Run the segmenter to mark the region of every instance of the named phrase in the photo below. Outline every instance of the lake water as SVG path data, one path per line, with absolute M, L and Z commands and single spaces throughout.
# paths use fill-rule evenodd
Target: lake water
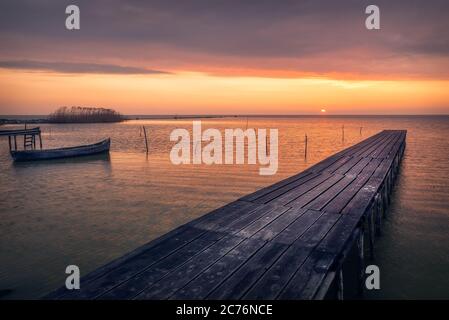
M 255 190 L 299 172 L 334 153 L 384 129 L 408 129 L 407 146 L 392 199 L 389 217 L 384 223 L 383 234 L 376 242 L 376 263 L 381 269 L 381 290 L 367 293 L 366 298 L 375 299 L 406 298 L 449 298 L 449 117 L 308 117 L 276 118 L 223 118 L 201 120 L 204 128 L 279 128 L 279 171 L 273 176 L 259 176 L 259 165 L 173 165 L 169 159 L 169 153 L 174 143 L 169 140 L 170 132 L 177 127 L 191 129 L 193 120 L 135 120 L 114 124 L 86 124 L 42 125 L 44 148 L 93 143 L 107 137 L 112 137 L 111 155 L 36 163 L 13 164 L 9 154 L 7 137 L 0 138 L 0 290 L 3 299 L 26 298 L 37 298 L 64 284 L 66 265 L 75 264 L 85 274 L 182 224 Z M 144 138 L 141 130 L 143 124 L 148 130 L 150 154 L 146 156 Z M 308 158 L 304 158 L 304 136 L 308 134 Z M 6 125 L 0 129 L 23 127 Z M 345 140 L 341 139 L 344 124 Z

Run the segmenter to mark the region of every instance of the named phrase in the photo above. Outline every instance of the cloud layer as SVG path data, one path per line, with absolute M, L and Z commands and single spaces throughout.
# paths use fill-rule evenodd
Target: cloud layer
M 65 73 L 87 73 L 110 74 L 160 74 L 167 73 L 161 71 L 144 69 L 144 68 L 129 67 L 116 65 L 88 63 L 77 63 L 55 62 L 48 62 L 24 60 L 16 61 L 0 61 L 0 68 L 9 69 L 34 70 L 41 71 L 45 71 Z
M 299 75 L 333 76 L 353 74 L 370 78 L 394 77 L 419 78 L 448 78 L 449 39 L 446 34 L 449 29 L 449 2 L 444 0 L 421 1 L 417 0 L 375 1 L 381 10 L 381 31 L 370 31 L 365 28 L 365 8 L 373 1 L 357 0 L 213 0 L 152 0 L 148 1 L 130 0 L 77 0 L 81 13 L 81 31 L 69 31 L 65 29 L 65 1 L 5 0 L 0 5 L 0 59 L 10 61 L 16 59 L 35 61 L 62 61 L 59 70 L 77 68 L 89 73 L 89 67 L 70 65 L 85 61 L 94 64 L 105 65 L 104 69 L 127 73 L 118 65 L 126 65 L 137 71 L 145 68 L 175 71 L 180 70 L 239 75 L 249 74 L 283 76 L 287 73 Z

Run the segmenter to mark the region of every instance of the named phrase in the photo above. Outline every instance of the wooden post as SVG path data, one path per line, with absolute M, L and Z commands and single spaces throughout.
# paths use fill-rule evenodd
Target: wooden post
M 362 224 L 357 242 L 358 253 L 359 263 L 359 277 L 358 282 L 359 280 L 358 286 L 358 290 L 360 295 L 363 295 L 364 283 L 365 269 L 364 248 L 364 225 Z
M 144 126 L 142 126 L 144 134 L 145 139 L 146 153 L 148 154 L 149 151 L 148 146 L 148 142 L 147 137 L 146 130 Z
M 375 220 L 376 230 L 376 234 L 379 235 L 381 234 L 381 226 L 382 220 L 381 222 L 382 217 L 381 208 L 381 194 L 377 193 L 379 194 L 376 194 L 374 202 L 376 217 L 375 216 L 376 222 Z
M 305 136 L 305 146 L 304 153 L 304 157 L 307 158 L 307 154 L 308 142 L 308 138 L 306 133 Z
M 360 136 L 362 136 L 362 128 L 364 127 L 360 127 Z
M 344 142 L 345 138 L 344 124 L 343 126 L 342 124 L 342 142 Z
M 374 218 L 374 204 L 370 210 L 370 213 L 368 217 L 369 238 L 370 250 L 370 255 L 372 260 L 374 260 L 375 256 L 374 249 L 375 233 Z
M 15 150 L 17 150 L 17 142 L 16 135 L 14 135 L 14 140 Z
M 248 128 L 248 116 L 246 119 L 246 131 Z
M 10 152 L 12 148 L 11 140 L 11 136 L 8 135 L 9 148 Z
M 34 151 L 36 148 L 36 136 L 37 135 L 33 134 L 32 138 L 33 146 Z
M 343 300 L 344 298 L 344 291 L 343 276 L 343 272 L 342 267 L 341 267 L 337 274 L 337 299 L 339 300 Z
M 266 153 L 268 156 L 268 135 L 266 135 Z
M 41 133 L 39 133 L 39 139 L 40 145 L 40 149 L 42 149 L 42 142 Z

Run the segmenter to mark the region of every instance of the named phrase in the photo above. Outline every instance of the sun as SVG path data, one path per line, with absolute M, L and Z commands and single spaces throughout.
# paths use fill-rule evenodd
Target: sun
M 326 109 L 321 109 L 320 112 L 322 113 L 326 113 L 327 112 Z

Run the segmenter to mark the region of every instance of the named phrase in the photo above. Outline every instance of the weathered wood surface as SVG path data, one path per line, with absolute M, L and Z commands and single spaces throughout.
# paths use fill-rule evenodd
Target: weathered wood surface
M 31 135 L 37 135 L 41 133 L 40 128 L 41 127 L 34 127 L 36 128 L 26 129 L 18 129 L 4 130 L 0 130 L 0 136 L 9 136 L 26 135 L 24 134 Z
M 81 278 L 81 289 L 71 291 L 61 288 L 48 295 L 47 299 L 311 299 L 322 298 L 335 277 L 338 283 L 339 295 L 343 295 L 341 265 L 348 251 L 360 238 L 366 221 L 373 221 L 371 215 L 378 211 L 380 197 L 389 192 L 405 147 L 406 130 L 385 130 L 324 160 L 301 173 L 255 192 L 186 224 Z

